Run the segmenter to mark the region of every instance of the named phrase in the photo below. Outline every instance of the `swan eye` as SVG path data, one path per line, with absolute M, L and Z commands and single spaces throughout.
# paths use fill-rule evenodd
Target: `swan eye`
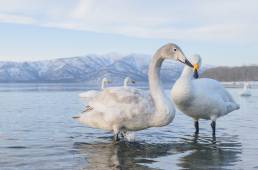
M 175 48 L 172 50 L 175 52 L 178 50 Z

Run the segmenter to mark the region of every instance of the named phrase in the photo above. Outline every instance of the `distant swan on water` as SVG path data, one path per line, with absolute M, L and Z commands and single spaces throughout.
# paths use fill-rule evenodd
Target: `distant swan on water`
M 167 44 L 158 49 L 154 55 L 149 65 L 149 69 L 148 73 L 150 94 L 143 90 L 131 87 L 123 88 L 125 87 L 118 87 L 106 88 L 91 99 L 86 107 L 86 110 L 74 118 L 80 122 L 90 127 L 97 128 L 113 132 L 115 141 L 118 141 L 124 132 L 129 131 L 137 131 L 152 127 L 159 127 L 167 125 L 174 119 L 175 113 L 175 109 L 170 99 L 166 96 L 161 84 L 159 77 L 161 66 L 164 60 L 167 59 L 176 60 L 188 65 L 192 66 L 178 46 L 174 44 Z
M 246 81 L 244 84 L 243 90 L 240 92 L 240 96 L 247 97 L 251 96 L 251 93 L 249 89 L 249 85 Z
M 87 101 L 91 99 L 93 97 L 97 95 L 100 91 L 96 90 L 90 90 L 79 94 L 79 97 L 85 99 L 83 100 L 87 100 Z M 101 90 L 103 90 L 105 88 L 106 84 L 111 83 L 111 81 L 105 77 L 104 77 L 101 82 Z
M 218 81 L 211 79 L 205 78 L 195 79 L 193 78 L 195 74 L 198 70 L 201 64 L 201 59 L 199 55 L 194 55 L 190 61 L 194 66 L 194 70 L 186 65 L 180 77 L 176 82 L 171 92 L 172 98 L 178 109 L 188 116 L 192 117 L 195 122 L 196 134 L 200 133 L 199 132 L 199 126 L 198 119 L 204 119 L 211 120 L 211 125 L 213 132 L 213 136 L 215 136 L 216 120 L 220 117 L 226 115 L 231 112 L 240 108 L 239 106 L 228 92 Z
M 127 77 L 124 79 L 124 83 L 123 84 L 124 88 L 127 88 L 129 83 L 135 84 L 135 81 L 130 78 L 131 77 Z

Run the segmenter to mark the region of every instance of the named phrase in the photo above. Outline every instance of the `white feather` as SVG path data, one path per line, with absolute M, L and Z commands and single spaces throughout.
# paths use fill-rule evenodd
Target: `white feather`
M 193 72 L 192 68 L 185 66 L 181 76 L 176 82 L 171 92 L 172 97 L 178 109 L 182 111 L 182 112 L 196 120 L 201 119 L 206 119 L 215 120 L 219 117 L 223 116 L 231 112 L 240 108 L 238 104 L 234 100 L 227 90 L 217 81 L 212 79 L 205 78 L 195 79 L 193 77 Z M 201 61 L 200 56 L 194 56 L 191 61 L 200 65 Z
M 136 88 L 130 87 L 125 88 L 123 87 L 117 87 L 107 88 L 100 92 L 90 100 L 88 106 L 85 111 L 75 118 L 82 123 L 94 128 L 98 128 L 111 131 L 115 134 L 123 130 L 132 131 L 142 130 L 151 127 L 158 127 L 168 125 L 174 118 L 175 114 L 175 110 L 170 99 L 166 96 L 159 80 L 160 69 L 162 62 L 166 59 L 170 59 L 174 60 L 179 59 L 182 61 L 186 61 L 186 59 L 180 48 L 174 44 L 167 44 L 158 50 L 153 57 L 149 66 L 149 73 L 148 71 L 150 89 L 150 93 L 144 91 Z
M 91 99 L 95 97 L 99 92 L 98 90 L 90 90 L 79 94 L 79 97 L 83 99 L 82 100 L 86 102 L 86 103 Z M 101 82 L 101 89 L 104 89 L 107 83 L 110 83 L 111 81 L 104 77 Z

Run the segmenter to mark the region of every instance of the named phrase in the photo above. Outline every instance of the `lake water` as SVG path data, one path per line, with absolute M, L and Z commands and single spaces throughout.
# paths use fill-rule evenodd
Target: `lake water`
M 72 116 L 83 110 L 83 104 L 78 97 L 78 93 L 82 92 L 84 87 L 77 85 L 70 85 L 46 84 L 42 85 L 10 84 L 0 84 L 0 169 L 11 169 L 28 170 L 33 169 L 42 170 L 49 169 L 53 170 L 58 169 L 92 169 L 96 170 L 115 169 L 144 169 L 148 170 L 163 169 L 258 169 L 258 90 L 252 89 L 253 96 L 248 98 L 243 98 L 238 95 L 240 89 L 228 89 L 235 99 L 241 105 L 241 109 L 217 120 L 217 134 L 216 139 L 212 138 L 210 124 L 208 121 L 200 121 L 200 133 L 198 137 L 193 135 L 194 129 L 192 120 L 188 117 L 180 113 L 177 113 L 175 119 L 170 125 L 160 128 L 153 128 L 136 133 L 136 141 L 131 143 L 127 142 L 123 142 L 116 144 L 112 144 L 112 135 L 104 131 L 86 127 L 73 120 Z

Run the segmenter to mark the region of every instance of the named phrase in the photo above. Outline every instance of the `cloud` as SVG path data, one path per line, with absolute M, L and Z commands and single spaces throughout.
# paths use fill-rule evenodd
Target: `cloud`
M 258 32 L 258 1 L 252 0 L 247 1 L 241 0 L 234 1 L 232 0 L 224 1 L 220 0 L 216 1 L 200 1 L 202 0 L 190 1 L 185 0 L 179 1 L 172 1 L 166 0 L 162 1 L 148 0 L 136 1 L 138 0 L 126 0 L 122 1 L 118 0 L 67 0 L 61 1 L 40 0 L 36 1 L 26 0 L 20 5 L 20 1 L 16 0 L 11 0 L 6 2 L 0 2 L 0 22 L 9 22 L 23 24 L 32 24 L 40 26 L 61 28 L 88 31 L 100 32 L 118 34 L 129 36 L 149 38 L 157 38 L 190 41 L 206 41 L 225 42 L 227 43 L 239 41 L 250 42 L 257 42 Z

